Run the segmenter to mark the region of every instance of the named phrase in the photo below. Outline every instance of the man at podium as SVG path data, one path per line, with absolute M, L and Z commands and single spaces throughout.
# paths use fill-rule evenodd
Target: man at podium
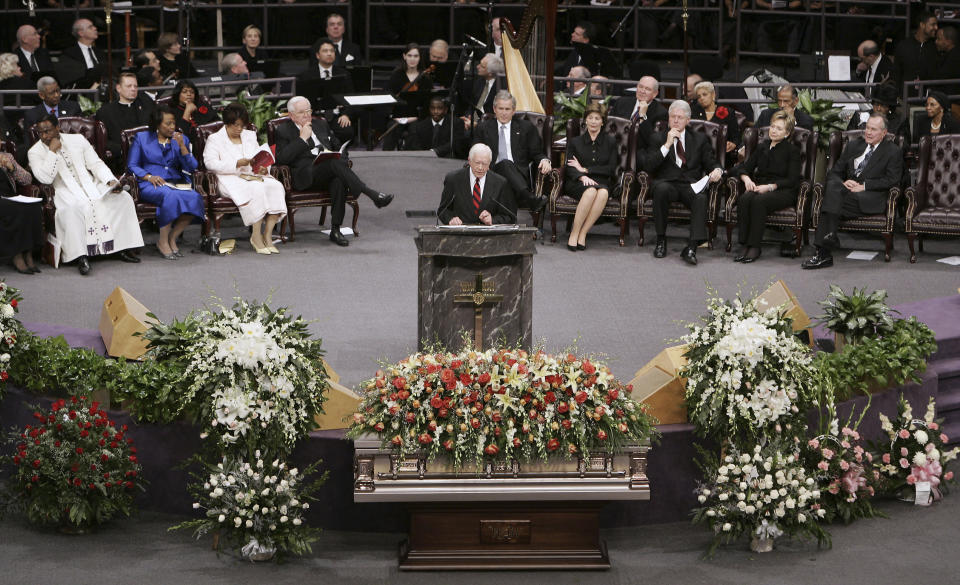
M 489 170 L 492 159 L 492 150 L 484 143 L 477 143 L 470 149 L 468 159 L 469 167 L 446 174 L 441 201 L 437 213 L 439 220 L 444 224 L 454 226 L 473 224 L 491 225 L 496 224 L 516 224 L 517 206 L 505 178 Z

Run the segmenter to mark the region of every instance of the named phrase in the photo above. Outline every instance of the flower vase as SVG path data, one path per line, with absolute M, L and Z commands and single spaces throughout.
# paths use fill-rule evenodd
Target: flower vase
M 771 552 L 774 547 L 774 538 L 766 536 L 761 537 L 756 535 L 752 536 L 750 548 L 753 552 L 762 553 Z
M 247 545 L 241 548 L 241 553 L 242 557 L 253 562 L 263 562 L 271 560 L 274 556 L 276 552 L 276 547 L 272 544 L 262 543 L 258 542 L 256 538 L 251 537 Z

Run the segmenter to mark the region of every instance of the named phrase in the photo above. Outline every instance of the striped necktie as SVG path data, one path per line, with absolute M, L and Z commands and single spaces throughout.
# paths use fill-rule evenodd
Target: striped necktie
M 473 204 L 477 213 L 479 213 L 481 207 L 482 195 L 481 191 L 480 178 L 476 178 L 475 183 L 473 190 Z

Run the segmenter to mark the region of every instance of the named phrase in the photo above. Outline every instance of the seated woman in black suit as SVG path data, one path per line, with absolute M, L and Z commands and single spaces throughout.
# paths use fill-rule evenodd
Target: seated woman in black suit
M 424 116 L 424 110 L 429 100 L 433 84 L 430 76 L 423 74 L 422 62 L 418 43 L 407 43 L 402 56 L 402 62 L 393 70 L 387 84 L 388 91 L 398 99 L 390 116 L 392 130 L 384 140 L 383 150 L 395 150 L 400 137 L 405 134 L 409 124 Z M 401 127 L 393 127 L 394 122 L 401 124 Z
M 691 104 L 691 119 L 700 119 L 727 125 L 726 152 L 731 152 L 738 148 L 741 140 L 740 128 L 733 108 L 716 104 L 716 90 L 714 84 L 708 81 L 701 81 L 695 85 L 694 91 L 697 99 L 696 103 Z M 728 157 L 728 159 L 736 157 Z
M 585 108 L 584 119 L 586 131 L 570 140 L 568 146 L 568 155 L 565 172 L 564 191 L 566 195 L 579 199 L 567 245 L 569 251 L 586 250 L 585 242 L 587 234 L 601 214 L 607 202 L 617 164 L 618 150 L 614 137 L 603 131 L 606 118 L 606 108 L 598 103 L 591 103 Z
M 761 243 L 767 215 L 771 212 L 796 204 L 801 176 L 801 156 L 796 146 L 788 139 L 795 127 L 795 119 L 782 109 L 772 116 L 768 132 L 770 138 L 758 145 L 747 160 L 731 169 L 730 174 L 740 178 L 745 185 L 738 202 L 738 236 L 743 249 L 735 256 L 734 262 L 753 263 L 761 255 Z
M 242 46 L 239 53 L 247 64 L 247 68 L 251 73 L 257 71 L 264 71 L 267 57 L 266 50 L 261 47 L 262 37 L 261 29 L 254 25 L 248 25 L 243 29 L 242 36 Z
M 9 258 L 16 271 L 27 276 L 40 271 L 33 262 L 33 251 L 43 246 L 42 221 L 42 210 L 40 202 L 28 203 L 9 201 L 4 198 L 17 196 L 16 185 L 29 185 L 33 178 L 26 170 L 19 165 L 11 154 L 0 152 L 0 258 Z
M 926 101 L 926 116 L 917 120 L 915 138 L 917 142 L 925 135 L 952 134 L 960 133 L 960 122 L 953 118 L 951 110 L 951 103 L 949 99 L 944 93 L 937 91 L 930 91 Z
M 197 141 L 196 127 L 218 120 L 218 116 L 207 100 L 200 95 L 196 86 L 193 82 L 185 80 L 178 83 L 171 97 L 170 103 L 176 115 L 176 126 L 179 131 L 188 136 L 191 142 Z

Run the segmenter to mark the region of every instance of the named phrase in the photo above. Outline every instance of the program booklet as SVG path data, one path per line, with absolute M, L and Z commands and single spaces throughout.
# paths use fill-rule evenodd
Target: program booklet
M 351 141 L 348 140 L 347 142 L 343 143 L 339 150 L 340 151 L 323 151 L 318 154 L 314 160 L 314 165 L 318 164 L 326 160 L 341 158 L 345 158 L 344 155 L 348 146 Z

